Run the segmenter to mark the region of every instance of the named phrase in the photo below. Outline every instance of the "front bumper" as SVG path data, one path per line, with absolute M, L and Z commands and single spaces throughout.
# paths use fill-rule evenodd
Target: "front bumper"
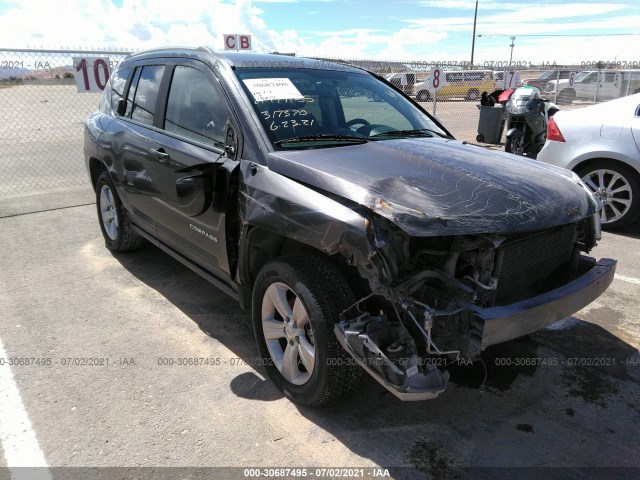
M 472 315 L 472 327 L 469 334 L 477 337 L 481 351 L 493 345 L 517 338 L 536 331 L 573 314 L 590 303 L 603 293 L 613 280 L 617 261 L 605 258 L 597 262 L 590 257 L 582 257 L 580 268 L 583 274 L 560 287 L 537 296 L 510 305 L 486 308 L 469 305 L 465 307 Z M 380 317 L 370 318 L 368 314 L 355 320 L 338 322 L 333 330 L 344 349 L 377 381 L 401 400 L 423 400 L 435 398 L 446 389 L 449 374 L 432 363 L 420 365 L 419 356 L 415 348 L 411 349 L 404 364 L 400 364 L 387 356 L 383 351 L 392 339 L 407 338 L 408 332 L 398 323 L 391 323 Z
M 558 288 L 545 293 L 510 305 L 487 308 L 473 308 L 476 325 L 482 329 L 482 336 L 481 349 L 516 338 L 536 331 L 573 314 L 592 302 L 606 290 L 613 280 L 617 262 L 611 259 L 603 258 L 596 263 L 585 273 L 574 280 Z

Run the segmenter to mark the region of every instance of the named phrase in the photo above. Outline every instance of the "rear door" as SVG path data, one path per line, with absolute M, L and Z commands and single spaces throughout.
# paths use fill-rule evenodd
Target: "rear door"
M 594 71 L 590 72 L 578 82 L 574 82 L 574 86 L 576 93 L 576 98 L 593 101 L 595 97 L 599 78 L 600 72 Z
M 107 126 L 101 141 L 106 151 L 110 152 L 112 158 L 105 159 L 115 182 L 119 195 L 128 211 L 136 217 L 136 223 L 142 228 L 155 235 L 155 222 L 153 208 L 153 198 L 158 192 L 154 184 L 152 171 L 154 163 L 150 158 L 148 137 L 153 127 L 155 111 L 164 70 L 162 65 L 132 65 L 131 68 L 121 70 L 116 73 L 112 82 L 112 110 L 116 119 Z
M 613 99 L 619 97 L 622 83 L 622 77 L 621 72 L 614 71 L 610 72 L 604 71 L 606 72 L 600 72 L 598 86 L 596 101 L 604 101 Z
M 230 282 L 230 270 L 227 251 L 226 213 L 229 189 L 232 173 L 239 166 L 232 153 L 225 153 L 225 146 L 235 146 L 237 129 L 230 105 L 215 75 L 209 67 L 197 61 L 185 60 L 169 66 L 167 85 L 160 108 L 158 127 L 150 138 L 149 151 L 157 153 L 153 182 L 160 194 L 154 197 L 154 214 L 157 219 L 158 236 L 163 242 L 224 280 Z

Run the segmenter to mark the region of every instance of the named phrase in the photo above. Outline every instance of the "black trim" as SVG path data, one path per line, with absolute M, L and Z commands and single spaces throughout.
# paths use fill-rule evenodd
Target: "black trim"
M 227 284 L 209 272 L 192 262 L 188 259 L 163 243 L 156 238 L 146 232 L 136 225 L 133 225 L 133 229 L 140 235 L 148 241 L 196 273 L 222 291 L 237 301 L 239 301 L 239 295 Z

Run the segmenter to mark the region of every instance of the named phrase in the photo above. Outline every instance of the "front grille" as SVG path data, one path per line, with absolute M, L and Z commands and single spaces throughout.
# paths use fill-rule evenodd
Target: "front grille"
M 527 236 L 511 240 L 507 239 L 503 245 L 497 250 L 498 287 L 496 297 L 496 305 L 504 305 L 516 302 L 542 293 L 557 287 L 558 281 L 562 279 L 560 272 L 567 269 L 569 264 L 576 239 L 576 224 L 570 224 L 535 233 Z

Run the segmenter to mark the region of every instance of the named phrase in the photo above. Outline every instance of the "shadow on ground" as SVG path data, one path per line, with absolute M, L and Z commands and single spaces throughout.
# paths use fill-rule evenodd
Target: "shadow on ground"
M 352 394 L 336 405 L 318 409 L 296 407 L 301 414 L 327 433 L 327 443 L 337 441 L 356 454 L 386 468 L 393 478 L 602 478 L 640 478 L 639 440 L 637 435 L 640 425 L 640 361 L 637 350 L 598 326 L 572 317 L 555 326 L 524 338 L 490 348 L 483 355 L 483 363 L 452 366 L 449 389 L 437 399 L 419 403 L 401 402 L 366 375 Z M 258 356 L 248 312 L 242 311 L 233 300 L 156 248 L 149 246 L 133 254 L 115 256 L 122 265 L 147 285 L 160 293 L 199 326 L 203 333 L 219 341 L 250 365 Z M 271 383 L 262 379 L 264 372 L 258 365 L 254 371 L 242 373 L 232 380 L 229 387 L 237 396 L 255 400 L 258 410 L 262 401 L 274 401 L 283 398 Z M 631 469 L 602 470 L 595 467 L 635 467 Z M 560 466 L 585 468 L 564 469 Z

